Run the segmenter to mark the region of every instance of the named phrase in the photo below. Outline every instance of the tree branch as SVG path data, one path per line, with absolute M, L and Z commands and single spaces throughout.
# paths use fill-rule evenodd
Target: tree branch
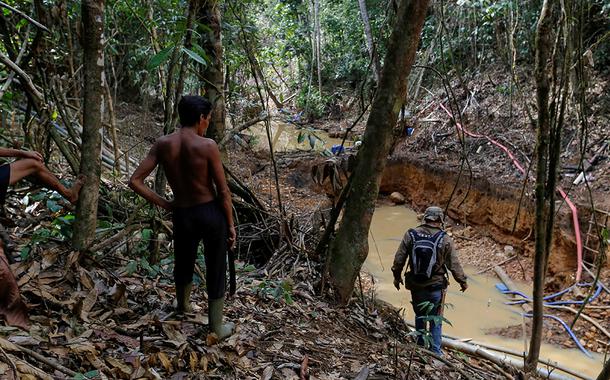
M 17 13 L 18 14 L 26 19 L 34 25 L 43 30 L 50 33 L 49 29 L 42 24 L 32 18 L 26 14 L 19 10 L 5 3 L 0 1 L 0 7 L 8 9 L 13 12 Z

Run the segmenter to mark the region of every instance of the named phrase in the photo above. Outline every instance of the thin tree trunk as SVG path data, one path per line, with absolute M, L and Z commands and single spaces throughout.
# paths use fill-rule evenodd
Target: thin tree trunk
M 320 19 L 319 12 L 320 4 L 320 0 L 314 0 L 314 16 L 315 38 L 316 62 L 317 70 L 317 74 L 319 95 L 321 96 L 322 94 L 321 66 L 321 56 L 320 58 L 321 50 L 321 40 Z
M 102 104 L 103 100 L 104 66 L 103 41 L 104 19 L 104 0 L 82 0 L 83 39 L 84 94 L 83 117 L 83 125 L 80 167 L 80 173 L 86 177 L 79 199 L 76 210 L 76 217 L 74 225 L 73 242 L 75 248 L 81 250 L 89 247 L 95 236 L 101 167 L 100 154 L 101 156 Z
M 390 148 L 393 128 L 406 92 L 407 79 L 414 61 L 429 1 L 413 1 L 403 0 L 398 8 L 392 33 L 389 42 L 383 70 L 377 92 L 374 99 L 366 128 L 362 147 L 357 156 L 357 165 L 354 171 L 352 187 L 347 199 L 343 219 L 330 250 L 331 260 L 329 269 L 332 283 L 341 303 L 346 304 L 352 293 L 355 280 L 368 253 L 368 233 L 378 194 L 380 181 Z
M 220 5 L 218 0 L 207 0 L 199 12 L 199 22 L 208 27 L 207 31 L 201 31 L 203 49 L 211 60 L 203 71 L 204 85 L 203 85 L 206 96 L 213 104 L 211 123 L 207 131 L 207 136 L 219 142 L 223 139 L 225 132 L 225 120 L 226 116 L 225 112 L 224 77 L 223 68 L 224 66 L 221 27 L 221 18 Z
M 571 59 L 571 48 L 567 43 L 565 30 L 568 26 L 564 19 L 563 41 L 559 35 L 556 40 L 552 29 L 556 27 L 554 22 L 560 13 L 558 2 L 544 0 L 537 25 L 535 66 L 534 73 L 536 83 L 538 114 L 537 127 L 538 131 L 536 152 L 537 158 L 535 197 L 536 206 L 534 276 L 532 333 L 529 351 L 526 361 L 526 371 L 531 372 L 536 369 L 539 357 L 542 338 L 544 306 L 543 302 L 546 273 L 552 244 L 554 224 L 556 183 L 560 157 L 561 134 L 567 89 L 566 83 Z M 553 41 L 559 43 L 560 39 L 564 43 L 562 47 L 563 59 L 563 66 L 558 74 L 554 52 Z M 551 90 L 551 79 L 557 91 L 553 94 Z
M 380 83 L 379 82 L 379 78 L 381 70 L 380 65 L 379 59 L 374 45 L 373 39 L 366 2 L 365 0 L 358 0 L 360 11 L 361 16 L 363 23 L 367 48 L 369 52 L 369 56 L 372 62 L 372 66 L 374 79 L 376 84 Z
M 109 128 L 113 146 L 114 164 L 115 169 L 114 169 L 117 174 L 121 173 L 120 155 L 118 143 L 118 139 L 116 129 L 116 117 L 114 107 L 114 101 L 111 93 L 111 89 L 109 85 L 107 80 L 105 80 L 104 85 L 105 93 L 108 106 L 109 116 Z

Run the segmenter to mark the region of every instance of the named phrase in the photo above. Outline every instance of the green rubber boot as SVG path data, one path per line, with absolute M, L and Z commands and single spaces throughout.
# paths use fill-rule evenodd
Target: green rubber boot
M 192 288 L 192 283 L 188 283 L 188 284 L 180 286 L 181 285 L 176 285 L 176 301 L 177 299 L 176 311 L 179 313 L 188 313 L 192 312 L 192 308 L 190 303 L 190 299 Z
M 232 335 L 235 326 L 233 322 L 223 323 L 223 319 L 224 297 L 217 299 L 213 300 L 209 300 L 209 322 L 211 331 L 215 333 L 220 340 L 224 339 Z

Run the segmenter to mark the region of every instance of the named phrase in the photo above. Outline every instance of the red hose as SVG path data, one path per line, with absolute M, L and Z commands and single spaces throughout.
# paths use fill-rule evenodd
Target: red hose
M 561 187 L 557 187 L 557 190 L 566 202 L 569 208 L 571 209 L 575 235 L 577 250 L 577 262 L 576 283 L 580 282 L 582 271 L 582 245 L 581 236 L 578 218 L 578 212 L 575 206 L 568 197 Z
M 472 137 L 479 138 L 484 138 L 504 151 L 511 159 L 518 170 L 525 176 L 525 170 L 510 151 L 508 148 L 487 136 L 483 135 L 475 134 L 465 129 L 461 124 L 456 121 L 456 126 L 466 134 Z M 449 110 L 442 104 L 440 104 L 440 107 L 443 108 L 448 115 L 453 118 L 453 117 Z
M 577 248 L 577 260 L 576 283 L 580 282 L 582 271 L 582 243 L 577 209 L 568 197 L 566 193 L 558 186 L 557 190 L 566 202 L 569 208 L 571 209 Z M 494 140 L 488 136 L 472 133 L 465 129 L 461 124 L 456 121 L 450 111 L 440 102 L 440 106 L 455 122 L 457 128 L 467 135 L 477 138 L 484 138 L 504 151 L 510 158 L 518 170 L 524 175 L 526 174 L 524 169 L 507 147 Z

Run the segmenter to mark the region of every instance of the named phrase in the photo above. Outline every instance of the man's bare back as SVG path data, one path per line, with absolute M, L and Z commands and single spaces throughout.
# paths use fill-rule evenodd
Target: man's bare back
M 218 176 L 214 176 L 216 156 L 218 151 L 216 144 L 213 140 L 199 136 L 190 129 L 184 128 L 174 133 L 161 138 L 155 144 L 158 160 L 163 168 L 174 195 L 173 207 L 187 207 L 211 201 L 215 198 L 213 184 L 214 182 L 218 183 Z

